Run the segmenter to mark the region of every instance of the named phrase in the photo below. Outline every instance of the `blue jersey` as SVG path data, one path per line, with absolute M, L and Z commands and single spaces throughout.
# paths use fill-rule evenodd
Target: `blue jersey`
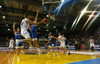
M 22 39 L 22 37 L 21 33 L 16 32 L 15 36 L 15 40 L 18 39 Z M 23 43 L 22 42 L 18 44 L 18 46 L 23 46 Z M 16 40 L 15 42 L 15 46 L 17 46 L 16 44 Z
M 52 37 L 50 37 L 52 36 L 48 37 L 48 40 L 51 42 L 49 43 L 54 43 L 54 41 Z
M 60 44 L 58 40 L 56 42 L 58 47 L 59 45 L 60 47 Z
M 22 37 L 21 33 L 16 32 L 15 37 L 15 41 L 17 39 L 21 39 Z
M 65 45 L 69 45 L 69 43 L 66 39 L 65 44 Z
M 31 32 L 32 38 L 37 38 L 37 26 L 32 25 Z

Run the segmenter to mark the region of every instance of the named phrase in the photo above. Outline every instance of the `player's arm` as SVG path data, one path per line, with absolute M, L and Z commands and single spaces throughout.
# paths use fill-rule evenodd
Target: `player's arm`
M 8 38 L 7 36 L 7 40 L 10 41 Z
M 26 23 L 34 25 L 37 25 L 45 22 L 44 21 L 43 19 L 41 22 L 33 22 L 30 20 L 26 20 Z
M 37 15 L 36 13 L 35 20 L 33 21 L 37 22 L 39 10 L 37 10 Z
M 14 34 L 16 34 L 15 25 L 17 23 L 14 23 L 13 26 L 13 30 Z
M 48 41 L 45 45 L 49 44 L 50 43 L 49 39 Z
M 50 36 L 53 38 L 57 40 L 58 40 L 58 38 L 53 36 Z

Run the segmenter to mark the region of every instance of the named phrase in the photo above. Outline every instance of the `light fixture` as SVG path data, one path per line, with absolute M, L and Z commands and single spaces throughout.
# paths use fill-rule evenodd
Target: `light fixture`
M 5 16 L 1 16 L 3 17 L 4 20 L 5 18 Z
M 53 26 L 53 28 L 56 28 L 56 26 Z
M 48 29 L 45 31 L 50 31 Z
M 61 2 L 64 2 L 64 0 L 61 0 Z
M 0 7 L 1 8 L 2 8 L 1 4 Z
M 5 25 L 8 26 L 8 24 Z
M 8 28 L 8 31 L 10 31 L 12 30 Z
M 40 27 L 39 29 L 41 29 Z

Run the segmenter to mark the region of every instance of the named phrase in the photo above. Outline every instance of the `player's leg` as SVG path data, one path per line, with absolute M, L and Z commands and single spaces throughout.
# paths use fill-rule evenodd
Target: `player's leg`
M 14 52 L 13 45 L 11 47 L 11 53 L 13 53 Z
M 10 51 L 10 45 L 7 52 L 8 54 Z
M 21 34 L 24 38 L 27 38 L 25 39 L 16 40 L 16 42 L 28 42 L 31 48 L 32 48 L 32 43 L 31 45 L 32 40 L 30 36 L 28 31 L 24 30 L 23 31 L 22 29 Z
M 94 48 L 96 52 L 97 50 L 94 44 L 92 45 Z
M 90 50 L 91 52 L 91 49 L 92 45 L 90 44 L 89 52 Z
M 38 51 L 38 52 L 42 52 L 41 51 L 37 42 L 37 38 L 33 38 L 32 40 L 34 45 L 35 45 Z
M 25 54 L 24 53 L 24 47 L 21 47 L 21 53 Z
M 52 49 L 54 53 L 54 44 L 52 44 Z
M 55 56 L 54 48 L 54 44 L 52 44 L 53 56 Z
M 50 47 L 52 46 L 48 46 L 48 53 L 47 54 L 51 53 L 50 52 Z
M 24 49 L 23 44 L 24 43 L 20 42 L 21 43 L 17 42 L 15 43 L 16 47 L 17 59 L 20 60 L 19 53 L 20 55 L 20 51 L 19 48 L 21 48 L 21 49 L 24 53 Z M 18 39 L 17 39 L 15 40 L 20 40 Z
M 19 44 L 19 45 L 21 49 L 21 53 L 25 54 L 24 53 L 24 49 L 23 42 L 22 42 L 20 43 Z
M 70 52 L 69 45 L 67 45 L 68 53 L 69 56 L 70 54 Z
M 19 62 L 20 60 L 19 56 L 20 52 L 19 48 L 16 48 L 17 58 Z
M 58 48 L 58 47 L 57 45 L 56 48 L 56 52 Z

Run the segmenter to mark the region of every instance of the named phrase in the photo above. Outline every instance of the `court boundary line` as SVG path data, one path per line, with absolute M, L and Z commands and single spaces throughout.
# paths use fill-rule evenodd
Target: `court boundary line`
M 15 54 L 14 55 L 12 64 L 14 64 Z
M 1 64 L 10 54 L 10 52 L 0 63 Z
M 98 59 L 100 59 L 100 58 L 94 58 L 92 59 L 85 60 L 81 61 L 77 61 L 79 62 L 88 61 Z M 71 63 L 65 63 L 68 64 L 76 63 L 78 62 L 73 62 Z

